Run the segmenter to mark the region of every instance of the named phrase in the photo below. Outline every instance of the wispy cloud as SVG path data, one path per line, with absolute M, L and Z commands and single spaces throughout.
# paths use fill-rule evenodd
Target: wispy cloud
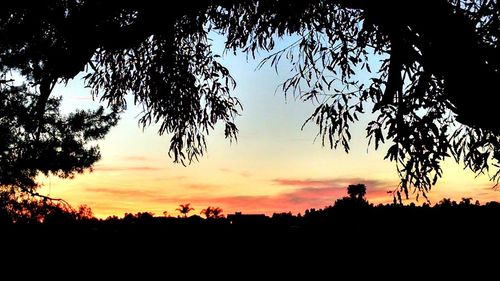
M 291 211 L 295 213 L 303 211 L 310 208 L 322 208 L 333 204 L 335 200 L 347 195 L 346 190 L 348 184 L 358 183 L 362 183 L 366 184 L 368 188 L 367 197 L 375 202 L 386 201 L 390 201 L 390 195 L 387 194 L 387 190 L 393 190 L 393 185 L 389 182 L 385 182 L 380 180 L 376 180 L 353 178 L 334 178 L 330 179 L 277 179 L 273 180 L 276 184 L 287 185 L 295 187 L 291 190 L 273 195 L 252 195 L 216 196 L 212 197 L 208 196 L 192 195 L 187 194 L 184 196 L 169 196 L 156 191 L 136 189 L 94 188 L 86 188 L 87 192 L 99 193 L 103 196 L 107 197 L 111 200 L 124 201 L 131 200 L 143 202 L 149 202 L 150 206 L 159 205 L 174 205 L 188 202 L 199 208 L 211 205 L 220 207 L 229 212 L 239 211 L 256 213 L 255 212 L 271 214 L 275 212 Z M 208 190 L 218 187 L 210 184 L 190 183 L 183 186 L 187 189 Z
M 88 96 L 75 96 L 70 98 L 73 100 L 87 101 L 91 101 L 93 100 L 92 97 Z
M 190 183 L 190 184 L 183 185 L 188 189 L 205 190 L 212 190 L 218 187 L 219 186 L 211 184 L 197 183 Z
M 361 183 L 366 185 L 369 191 L 380 190 L 390 190 L 389 186 L 392 186 L 392 184 L 386 181 L 372 179 L 358 178 L 329 178 L 313 179 L 309 178 L 305 179 L 289 178 L 278 178 L 272 180 L 275 184 L 285 186 L 291 186 L 307 188 L 331 188 L 346 189 L 348 185 Z
M 247 178 L 251 177 L 252 175 L 249 171 L 243 170 L 245 171 L 239 171 L 231 169 L 225 168 L 224 168 L 219 169 L 219 170 L 226 173 L 238 175 L 242 177 Z
M 95 165 L 97 166 L 93 169 L 96 171 L 103 171 L 107 172 L 114 171 L 150 171 L 161 170 L 161 168 L 159 167 L 145 166 L 127 166 L 123 167 L 117 166 L 105 166 Z
M 170 176 L 166 177 L 154 177 L 149 179 L 150 181 L 159 182 L 165 182 L 180 181 L 188 179 L 188 177 L 186 176 Z
M 129 198 L 142 199 L 152 198 L 156 197 L 154 192 L 136 189 L 111 188 L 86 188 L 85 191 L 93 193 L 97 193 L 101 194 L 105 196 L 109 196 L 113 198 L 119 199 L 123 199 L 125 197 Z
M 267 213 L 287 211 L 298 212 L 302 212 L 307 209 L 312 208 L 322 208 L 333 204 L 336 199 L 346 196 L 346 186 L 340 187 L 334 185 L 329 187 L 306 187 L 293 190 L 294 191 L 280 193 L 275 195 L 263 196 L 229 196 L 225 197 L 211 198 L 211 202 L 216 202 L 220 205 L 230 210 L 236 210 Z M 368 189 L 368 198 L 382 198 L 389 199 L 389 196 L 384 188 Z M 191 198 L 194 205 L 208 200 L 203 198 Z
M 247 178 L 253 176 L 251 175 L 253 174 L 248 171 L 243 171 L 239 173 L 241 176 Z
M 137 156 L 131 155 L 133 156 L 126 156 L 122 157 L 123 160 L 128 161 L 150 161 L 153 160 L 147 157 L 141 156 Z

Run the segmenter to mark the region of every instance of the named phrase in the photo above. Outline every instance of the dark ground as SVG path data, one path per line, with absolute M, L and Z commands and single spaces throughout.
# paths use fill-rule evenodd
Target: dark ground
M 316 217 L 300 218 L 287 215 L 263 221 L 230 223 L 225 219 L 216 220 L 160 218 L 106 221 L 92 220 L 68 224 L 4 225 L 2 231 L 4 267 L 28 265 L 45 273 L 47 269 L 64 270 L 79 275 L 105 274 L 100 276 L 117 277 L 131 274 L 143 276 L 140 280 L 156 279 L 157 274 L 173 277 L 179 274 L 188 280 L 194 279 L 198 276 L 225 276 L 236 280 L 261 279 L 272 276 L 292 277 L 304 274 L 310 278 L 298 278 L 309 280 L 315 276 L 326 276 L 333 277 L 342 274 L 377 276 L 392 276 L 405 280 L 411 276 L 428 279 L 438 274 L 457 274 L 462 277 L 472 273 L 477 278 L 482 275 L 489 276 L 495 281 L 500 270 L 498 258 L 500 246 L 498 227 L 500 220 L 498 208 L 402 209 L 386 210 L 337 210 L 334 214 L 318 213 Z

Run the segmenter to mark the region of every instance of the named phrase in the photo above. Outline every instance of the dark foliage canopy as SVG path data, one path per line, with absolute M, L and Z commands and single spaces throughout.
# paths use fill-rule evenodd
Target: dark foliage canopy
M 43 1 L 17 0 L 4 4 L 0 13 L 0 65 L 4 71 L 17 70 L 36 90 L 32 95 L 33 102 L 22 112 L 30 112 L 39 131 L 44 127 L 44 114 L 50 113 L 50 91 L 56 83 L 70 79 L 87 68 L 86 83 L 92 90 L 92 94 L 116 109 L 125 107 L 125 95 L 130 92 L 144 109 L 140 124 L 160 123 L 160 133 L 172 134 L 170 152 L 176 162 L 190 162 L 206 150 L 205 137 L 218 121 L 224 122 L 226 137 L 234 139 L 238 130 L 232 120 L 240 107 L 238 100 L 229 94 L 235 83 L 227 69 L 219 63 L 218 56 L 212 53 L 208 38 L 209 32 L 218 32 L 227 36 L 226 49 L 234 51 L 240 50 L 250 55 L 263 50 L 272 54 L 261 63 L 275 65 L 281 60 L 289 60 L 293 65 L 291 77 L 282 84 L 284 92 L 319 105 L 306 122 L 317 123 L 321 142 L 334 148 L 340 145 L 349 152 L 350 127 L 367 108 L 372 110 L 375 116 L 367 128 L 367 136 L 376 148 L 386 140 L 391 142 L 386 158 L 396 162 L 401 181 L 398 197 L 413 190 L 424 196 L 441 175 L 441 161 L 450 155 L 476 173 L 488 173 L 492 180 L 499 180 L 500 144 L 500 126 L 497 120 L 495 98 L 499 90 L 500 67 L 499 50 L 500 18 L 499 5 L 496 0 L 410 0 L 406 1 L 372 0 L 317 0 L 299 1 L 277 0 L 231 0 L 185 1 L 176 3 L 175 8 L 166 8 L 160 0 L 69 0 Z M 114 124 L 115 118 L 105 119 L 102 111 L 94 115 L 79 115 L 90 124 Z M 274 50 L 275 39 L 289 35 L 298 36 L 298 41 L 283 50 Z M 96 158 L 73 159 L 73 170 L 91 165 Z M 355 74 L 363 71 L 371 73 L 372 78 L 368 84 L 359 82 Z M 12 165 L 2 158 L 1 169 L 8 171 Z M 15 136 L 8 144 L 22 143 L 22 138 Z
M 15 86 L 10 82 L 0 83 L 0 182 L 2 186 L 15 187 L 25 191 L 32 191 L 38 186 L 34 179 L 39 173 L 56 175 L 65 178 L 72 177 L 77 173 L 81 173 L 86 169 L 90 169 L 100 156 L 98 145 L 91 145 L 91 141 L 103 138 L 109 130 L 118 120 L 116 112 L 106 114 L 101 106 L 97 111 L 78 111 L 64 117 L 59 111 L 61 98 L 49 98 L 45 105 L 45 109 L 40 119 L 34 120 L 33 108 L 38 99 L 38 95 L 30 90 L 26 85 Z

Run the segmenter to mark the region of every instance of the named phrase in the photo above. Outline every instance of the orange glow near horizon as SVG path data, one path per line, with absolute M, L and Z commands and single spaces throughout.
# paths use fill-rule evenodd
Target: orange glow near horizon
M 368 187 L 367 199 L 372 203 L 392 203 L 392 195 L 387 193 L 397 188 L 398 180 L 394 164 L 383 159 L 384 150 L 366 152 L 366 145 L 354 141 L 353 150 L 349 154 L 324 148 L 305 137 L 297 137 L 305 134 L 298 130 L 288 139 L 279 139 L 283 145 L 280 149 L 278 140 L 266 140 L 274 143 L 267 144 L 258 138 L 254 138 L 243 131 L 237 144 L 229 144 L 218 130 L 209 139 L 208 154 L 198 162 L 185 167 L 172 161 L 167 155 L 168 138 L 157 136 L 154 130 L 148 130 L 144 133 L 133 124 L 121 124 L 100 144 L 104 158 L 95 166 L 94 172 L 78 175 L 72 181 L 53 177 L 39 179 L 43 184 L 42 193 L 65 199 L 72 205 L 86 204 L 91 207 L 97 217 L 104 218 L 108 216 L 148 211 L 161 216 L 165 210 L 172 216 L 177 216 L 176 208 L 179 204 L 190 203 L 196 210 L 191 214 L 199 214 L 202 209 L 211 206 L 221 207 L 226 215 L 239 211 L 246 213 L 263 213 L 269 215 L 275 212 L 303 213 L 308 208 L 321 208 L 333 204 L 336 199 L 345 196 L 348 184 L 363 183 Z M 429 194 L 431 202 L 435 203 L 444 198 L 459 200 L 465 196 L 484 202 L 498 200 L 500 194 L 492 188 L 493 184 L 484 177 L 474 178 L 473 174 L 463 170 L 451 161 L 444 164 L 444 176 Z M 121 126 L 128 126 L 129 133 L 123 133 Z
M 191 203 L 196 210 L 191 214 L 199 214 L 202 209 L 211 206 L 221 207 L 226 215 L 240 210 L 245 213 L 264 213 L 270 215 L 275 212 L 301 213 L 310 208 L 321 208 L 333 204 L 336 199 L 346 195 L 346 189 L 349 184 L 364 183 L 368 188 L 367 199 L 373 203 L 392 203 L 392 195 L 386 193 L 397 188 L 398 180 L 395 164 L 383 159 L 385 154 L 384 147 L 377 151 L 367 147 L 365 126 L 370 116 L 362 118 L 359 124 L 352 127 L 351 153 L 347 154 L 340 150 L 333 151 L 313 141 L 318 129 L 310 124 L 301 132 L 302 123 L 313 112 L 315 105 L 288 98 L 285 103 L 283 95 L 273 94 L 278 84 L 287 78 L 288 65 L 277 75 L 271 68 L 253 71 L 258 61 L 246 62 L 245 58 L 235 56 L 226 58 L 223 63 L 230 69 L 238 83 L 234 95 L 242 101 L 244 109 L 236 121 L 240 131 L 237 143 L 230 144 L 224 137 L 222 128 L 216 128 L 208 138 L 208 153 L 197 162 L 185 167 L 174 163 L 168 156 L 169 136 L 157 136 L 157 131 L 154 127 L 143 130 L 137 126 L 137 117 L 141 108 L 130 105 L 120 122 L 100 144 L 103 159 L 97 163 L 94 172 L 77 175 L 73 180 L 64 180 L 52 176 L 38 178 L 42 184 L 41 193 L 64 199 L 74 206 L 85 204 L 91 207 L 97 217 L 104 218 L 111 215 L 149 211 L 161 216 L 165 211 L 176 217 L 178 204 Z M 481 202 L 498 201 L 500 196 L 486 176 L 476 177 L 449 160 L 444 165 L 444 176 L 429 194 L 430 202 L 435 203 L 443 198 L 451 198 L 458 201 L 463 197 L 470 197 Z M 99 103 L 93 101 L 80 79 L 75 79 L 65 88 L 59 85 L 54 92 L 64 97 L 63 112 L 69 112 L 77 108 L 95 108 Z
M 367 198 L 372 203 L 388 203 L 392 201 L 392 196 L 386 192 L 393 190 L 397 184 L 397 180 L 351 177 L 309 178 L 297 174 L 293 177 L 264 178 L 256 171 L 233 170 L 226 168 L 217 168 L 209 169 L 194 167 L 175 167 L 161 168 L 157 166 L 138 166 L 133 163 L 146 160 L 135 160 L 128 162 L 129 166 L 115 167 L 97 166 L 94 173 L 78 176 L 72 180 L 65 180 L 54 178 L 41 178 L 44 185 L 41 192 L 50 193 L 51 196 L 64 198 L 73 205 L 86 204 L 90 206 L 97 217 L 103 218 L 113 215 L 121 216 L 125 213 L 149 211 L 161 216 L 165 210 L 171 215 L 176 216 L 178 204 L 190 203 L 196 209 L 194 214 L 209 206 L 217 206 L 223 208 L 225 215 L 239 211 L 246 213 L 263 213 L 270 215 L 275 212 L 284 212 L 301 213 L 310 208 L 322 208 L 332 204 L 338 198 L 346 196 L 346 186 L 355 183 L 365 183 L 368 188 Z M 444 198 L 451 198 L 458 201 L 466 196 L 484 202 L 498 200 L 498 192 L 492 189 L 492 184 L 485 179 L 476 179 L 445 171 L 449 173 L 430 193 L 430 202 L 435 203 Z

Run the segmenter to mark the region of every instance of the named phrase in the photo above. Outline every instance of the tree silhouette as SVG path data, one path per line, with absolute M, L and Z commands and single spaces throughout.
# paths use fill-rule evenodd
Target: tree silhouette
M 76 218 L 79 220 L 89 220 L 94 218 L 94 215 L 92 210 L 89 206 L 85 205 L 80 205 L 77 211 L 76 212 Z
M 449 198 L 442 198 L 444 199 L 440 200 L 436 206 L 442 207 L 445 208 L 449 208 L 454 207 L 458 205 L 456 201 L 453 201 Z
M 362 184 L 355 184 L 353 185 L 349 185 L 347 189 L 348 197 L 344 197 L 336 200 L 334 206 L 334 207 L 339 208 L 363 207 L 368 207 L 369 205 L 368 201 L 365 199 L 366 191 L 366 185 Z
M 385 157 L 397 163 L 401 181 L 397 197 L 401 197 L 400 190 L 408 197 L 410 186 L 424 196 L 442 175 L 441 161 L 450 155 L 476 173 L 491 171 L 500 161 L 500 127 L 496 117 L 496 103 L 488 101 L 499 90 L 500 66 L 499 56 L 500 14 L 497 1 L 457 0 L 360 1 L 356 0 L 321 1 L 258 0 L 254 1 L 234 0 L 184 1 L 167 12 L 158 1 L 56 0 L 52 1 L 9 1 L 0 10 L 0 59 L 2 72 L 17 70 L 34 90 L 33 101 L 20 111 L 30 115 L 35 134 L 46 126 L 43 116 L 49 108 L 50 95 L 55 83 L 67 81 L 86 68 L 90 69 L 85 76 L 86 85 L 92 89 L 92 95 L 117 108 L 126 107 L 125 93 L 133 93 L 135 102 L 145 106 L 140 124 L 160 123 L 159 134 L 168 133 L 172 136 L 169 152 L 176 162 L 189 162 L 198 158 L 206 149 L 205 135 L 220 121 L 225 124 L 225 136 L 233 140 L 238 132 L 233 120 L 240 107 L 238 100 L 229 94 L 235 84 L 230 74 L 211 50 L 208 38 L 209 29 L 227 35 L 226 48 L 235 52 L 239 49 L 251 56 L 260 50 L 274 52 L 261 63 L 276 66 L 283 59 L 291 60 L 294 69 L 291 77 L 282 84 L 283 91 L 306 101 L 318 102 L 318 107 L 307 121 L 318 124 L 321 142 L 335 149 L 339 145 L 349 152 L 350 127 L 368 107 L 376 115 L 367 128 L 368 136 L 376 148 L 386 140 L 392 141 Z M 284 50 L 273 50 L 276 38 L 292 34 L 299 39 Z M 372 79 L 365 86 L 356 75 L 360 72 L 368 72 Z M 491 175 L 492 180 L 500 179 L 498 168 Z M 11 144 L 24 141 L 14 135 Z M 86 115 L 85 120 L 94 125 L 95 120 Z M 2 168 L 11 166 L 2 158 Z
M 68 203 L 60 199 L 54 199 L 40 196 L 36 196 L 28 192 L 19 192 L 14 188 L 4 188 L 0 190 L 0 223 L 9 223 L 34 224 L 38 223 L 57 224 L 62 224 L 72 222 L 88 220 L 94 217 L 90 208 L 84 205 L 80 206 L 77 210 L 73 209 Z
M 190 203 L 186 203 L 188 204 L 181 204 L 180 203 L 179 208 L 175 209 L 181 214 L 185 217 L 183 218 L 187 218 L 187 214 L 192 211 L 195 210 L 194 208 L 190 207 Z
M 366 186 L 363 184 L 357 184 L 353 185 L 349 185 L 347 189 L 347 192 L 349 196 L 352 200 L 365 200 L 364 195 L 365 197 L 366 191 Z
M 60 114 L 61 98 L 49 98 L 39 121 L 42 126 L 37 128 L 33 115 L 33 104 L 37 102 L 36 94 L 25 85 L 19 86 L 4 80 L 0 85 L 0 147 L 0 185 L 5 189 L 14 189 L 35 195 L 38 185 L 35 181 L 35 177 L 41 173 L 47 175 L 51 174 L 64 178 L 70 178 L 77 174 L 91 169 L 93 164 L 100 159 L 99 147 L 92 143 L 96 140 L 102 139 L 113 125 L 118 122 L 117 112 L 106 113 L 102 107 L 95 111 L 77 111 L 66 116 Z M 0 73 L 0 78 L 5 76 Z
M 206 218 L 209 219 L 215 219 L 222 218 L 223 216 L 222 212 L 224 211 L 219 207 L 212 207 L 210 206 L 205 209 L 204 209 L 199 213 L 205 215 Z

